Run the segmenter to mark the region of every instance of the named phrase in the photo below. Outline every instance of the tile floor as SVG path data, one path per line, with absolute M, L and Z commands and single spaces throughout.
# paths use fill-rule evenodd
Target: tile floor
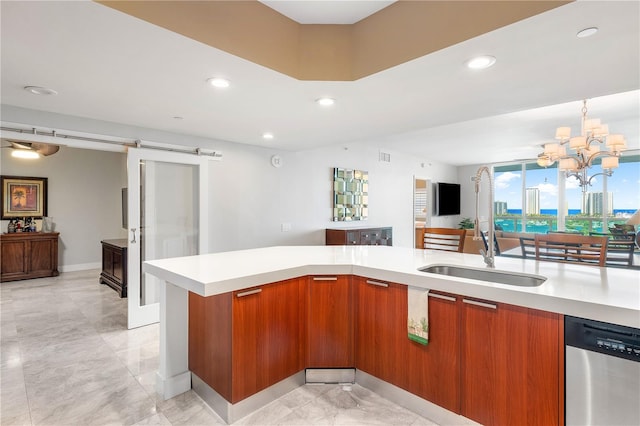
M 0 425 L 218 425 L 226 424 L 191 391 L 166 401 L 160 400 L 154 392 L 155 371 L 158 365 L 158 324 L 131 330 L 126 329 L 126 299 L 120 299 L 114 290 L 98 283 L 99 270 L 62 273 L 59 277 L 0 283 L 0 391 Z M 234 423 L 241 425 L 433 425 L 435 424 L 355 384 L 350 391 L 337 385 L 306 385 L 291 392 L 258 411 Z

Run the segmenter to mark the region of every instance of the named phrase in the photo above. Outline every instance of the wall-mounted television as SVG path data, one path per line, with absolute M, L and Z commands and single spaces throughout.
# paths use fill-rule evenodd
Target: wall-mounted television
M 435 214 L 438 216 L 455 215 L 460 215 L 460 198 L 461 194 L 460 189 L 460 184 L 439 182 L 435 184 L 434 199 Z

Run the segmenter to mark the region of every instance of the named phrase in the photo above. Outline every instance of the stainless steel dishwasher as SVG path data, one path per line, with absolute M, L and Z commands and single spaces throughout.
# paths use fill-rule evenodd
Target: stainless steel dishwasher
M 640 330 L 633 328 L 573 317 L 565 316 L 565 394 L 566 404 L 565 409 L 567 425 L 605 425 L 610 426 L 631 425 L 640 426 Z

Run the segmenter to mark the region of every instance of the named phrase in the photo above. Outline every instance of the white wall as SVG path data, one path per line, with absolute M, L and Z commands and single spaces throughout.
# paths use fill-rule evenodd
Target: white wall
M 60 232 L 59 241 L 59 268 L 63 271 L 100 267 L 101 258 L 101 239 L 124 238 L 127 234 L 121 227 L 121 188 L 126 187 L 126 158 L 124 154 L 62 147 L 58 153 L 35 160 L 16 159 L 10 156 L 8 148 L 0 150 L 2 175 L 44 177 L 48 178 L 48 216 L 52 217 L 56 232 Z M 6 232 L 8 221 L 1 221 L 2 232 Z
M 358 226 L 393 226 L 394 245 L 411 247 L 413 243 L 413 176 L 417 175 L 437 181 L 457 182 L 457 171 L 455 167 L 436 163 L 420 165 L 427 161 L 391 152 L 391 163 L 378 162 L 378 149 L 361 144 L 338 146 L 298 152 L 276 152 L 283 158 L 283 167 L 273 168 L 269 159 L 276 151 L 236 144 L 224 147 L 224 160 L 211 164 L 210 248 L 212 252 L 275 245 L 324 244 L 324 229 Z M 369 171 L 369 217 L 367 221 L 349 222 L 332 222 L 332 170 L 335 166 Z M 456 226 L 460 216 L 433 217 L 432 226 Z M 284 223 L 291 225 L 291 232 L 281 232 Z
M 456 167 L 391 151 L 391 163 L 378 162 L 378 147 L 363 144 L 352 144 L 295 152 L 284 152 L 277 150 L 140 128 L 118 124 L 42 112 L 3 105 L 2 117 L 5 122 L 122 137 L 221 150 L 224 158 L 220 161 L 212 161 L 210 167 L 210 237 L 209 250 L 213 252 L 276 245 L 324 245 L 324 229 L 330 227 L 369 226 L 393 226 L 394 245 L 411 247 L 413 243 L 413 175 L 433 181 L 457 182 L 458 176 Z M 361 169 L 369 172 L 369 220 L 360 222 L 332 222 L 332 167 Z M 433 217 L 432 226 L 456 227 L 462 216 Z M 81 169 L 74 172 L 77 179 L 88 179 L 93 170 L 71 161 L 63 167 Z M 283 167 L 273 168 L 270 159 L 275 153 L 283 158 Z M 120 226 L 119 198 L 112 212 L 115 223 Z M 282 223 L 291 224 L 291 232 L 281 232 Z M 122 182 L 126 182 L 126 172 L 121 172 Z M 92 261 L 99 261 L 101 256 L 97 253 Z M 88 242 L 77 244 L 85 247 Z

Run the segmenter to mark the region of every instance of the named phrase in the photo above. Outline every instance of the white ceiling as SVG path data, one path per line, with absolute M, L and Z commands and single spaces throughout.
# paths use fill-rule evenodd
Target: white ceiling
M 581 104 L 578 100 L 634 91 L 625 95 L 590 100 L 589 114 L 608 123 L 612 132 L 624 133 L 631 148 L 639 148 L 640 94 L 640 2 L 578 1 L 354 82 L 300 81 L 90 1 L 1 1 L 1 98 L 2 104 L 222 140 L 293 151 L 316 148 L 324 145 L 365 143 L 392 152 L 408 152 L 423 160 L 462 165 L 536 157 L 538 145 L 551 139 L 557 126 L 568 125 L 578 132 Z M 462 64 L 477 53 L 497 56 L 496 66 L 483 71 L 470 71 Z M 229 77 L 233 86 L 222 92 L 206 85 L 207 78 L 219 75 Z M 35 96 L 21 89 L 27 85 L 45 86 L 59 91 L 58 96 Z M 332 109 L 322 108 L 313 102 L 320 96 L 332 96 L 338 101 Z M 595 25 L 601 29 L 595 36 L 583 39 L 574 37 L 578 30 Z M 272 141 L 264 141 L 260 136 L 266 131 L 276 134 Z
M 395 2 L 393 1 L 372 0 L 374 1 L 360 0 L 353 1 L 345 0 L 336 1 L 330 0 L 299 0 L 295 1 L 281 0 L 261 0 L 262 3 L 295 21 L 302 24 L 353 24 L 380 10 Z

